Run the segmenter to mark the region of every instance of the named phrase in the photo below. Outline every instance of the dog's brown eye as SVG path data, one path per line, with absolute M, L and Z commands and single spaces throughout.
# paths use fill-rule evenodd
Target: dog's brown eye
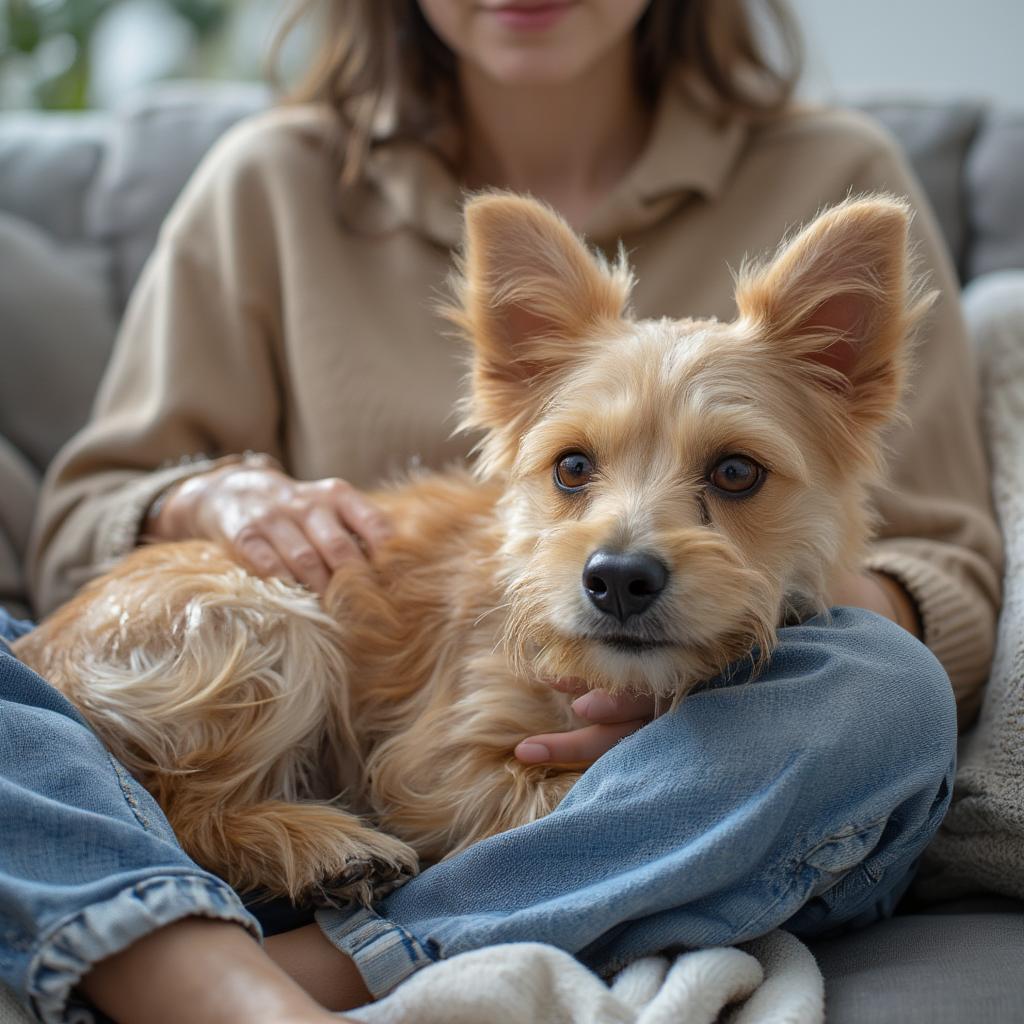
M 758 463 L 746 457 L 733 455 L 721 460 L 714 468 L 708 478 L 710 485 L 723 496 L 734 497 L 747 497 L 758 487 L 764 476 L 764 470 Z
M 577 491 L 586 485 L 590 480 L 594 472 L 594 466 L 589 457 L 579 452 L 573 452 L 561 457 L 555 466 L 554 474 L 556 483 L 563 491 Z

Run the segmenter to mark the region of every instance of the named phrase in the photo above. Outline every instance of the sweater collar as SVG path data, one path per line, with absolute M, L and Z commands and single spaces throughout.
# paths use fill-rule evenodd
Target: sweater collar
M 666 87 L 655 112 L 650 137 L 635 163 L 593 212 L 583 231 L 592 241 L 609 244 L 624 236 L 657 223 L 690 195 L 712 200 L 721 193 L 749 132 L 743 120 L 716 118 L 694 107 L 681 88 Z M 344 220 L 372 233 L 410 227 L 440 246 L 453 249 L 461 242 L 463 187 L 437 152 L 419 143 L 391 138 L 377 143 L 370 154 L 363 186 L 341 198 Z

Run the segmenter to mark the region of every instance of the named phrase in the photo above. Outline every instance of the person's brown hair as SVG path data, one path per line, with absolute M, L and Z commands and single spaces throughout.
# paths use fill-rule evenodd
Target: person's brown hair
M 306 76 L 287 98 L 292 101 L 328 103 L 335 111 L 344 130 L 343 177 L 350 182 L 359 178 L 370 146 L 377 117 L 385 107 L 393 111 L 394 133 L 407 137 L 421 137 L 459 113 L 455 56 L 429 25 L 416 0 L 301 0 L 284 26 L 276 47 L 298 22 L 316 11 L 326 16 L 322 43 Z M 759 118 L 775 113 L 789 102 L 800 72 L 802 55 L 799 32 L 784 0 L 762 0 L 764 22 L 759 26 L 747 0 L 651 0 L 635 29 L 636 64 L 642 96 L 652 105 L 668 78 L 676 74 L 700 102 L 723 114 Z M 779 51 L 770 58 L 769 45 Z

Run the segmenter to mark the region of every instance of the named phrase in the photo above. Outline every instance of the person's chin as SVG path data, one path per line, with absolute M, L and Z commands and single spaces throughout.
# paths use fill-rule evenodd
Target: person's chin
M 527 88 L 562 85 L 570 82 L 582 73 L 584 62 L 578 58 L 563 53 L 552 47 L 544 49 L 536 48 L 529 50 L 504 51 L 498 54 L 489 55 L 477 65 L 489 78 L 506 86 L 516 88 Z

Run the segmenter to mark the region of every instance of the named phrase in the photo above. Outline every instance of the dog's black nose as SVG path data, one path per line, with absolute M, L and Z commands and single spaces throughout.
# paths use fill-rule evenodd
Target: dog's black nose
M 582 580 L 584 590 L 591 603 L 602 612 L 613 616 L 623 623 L 631 616 L 643 614 L 664 589 L 668 580 L 668 570 L 660 560 L 647 553 L 621 553 L 599 550 L 592 554 L 585 564 Z

